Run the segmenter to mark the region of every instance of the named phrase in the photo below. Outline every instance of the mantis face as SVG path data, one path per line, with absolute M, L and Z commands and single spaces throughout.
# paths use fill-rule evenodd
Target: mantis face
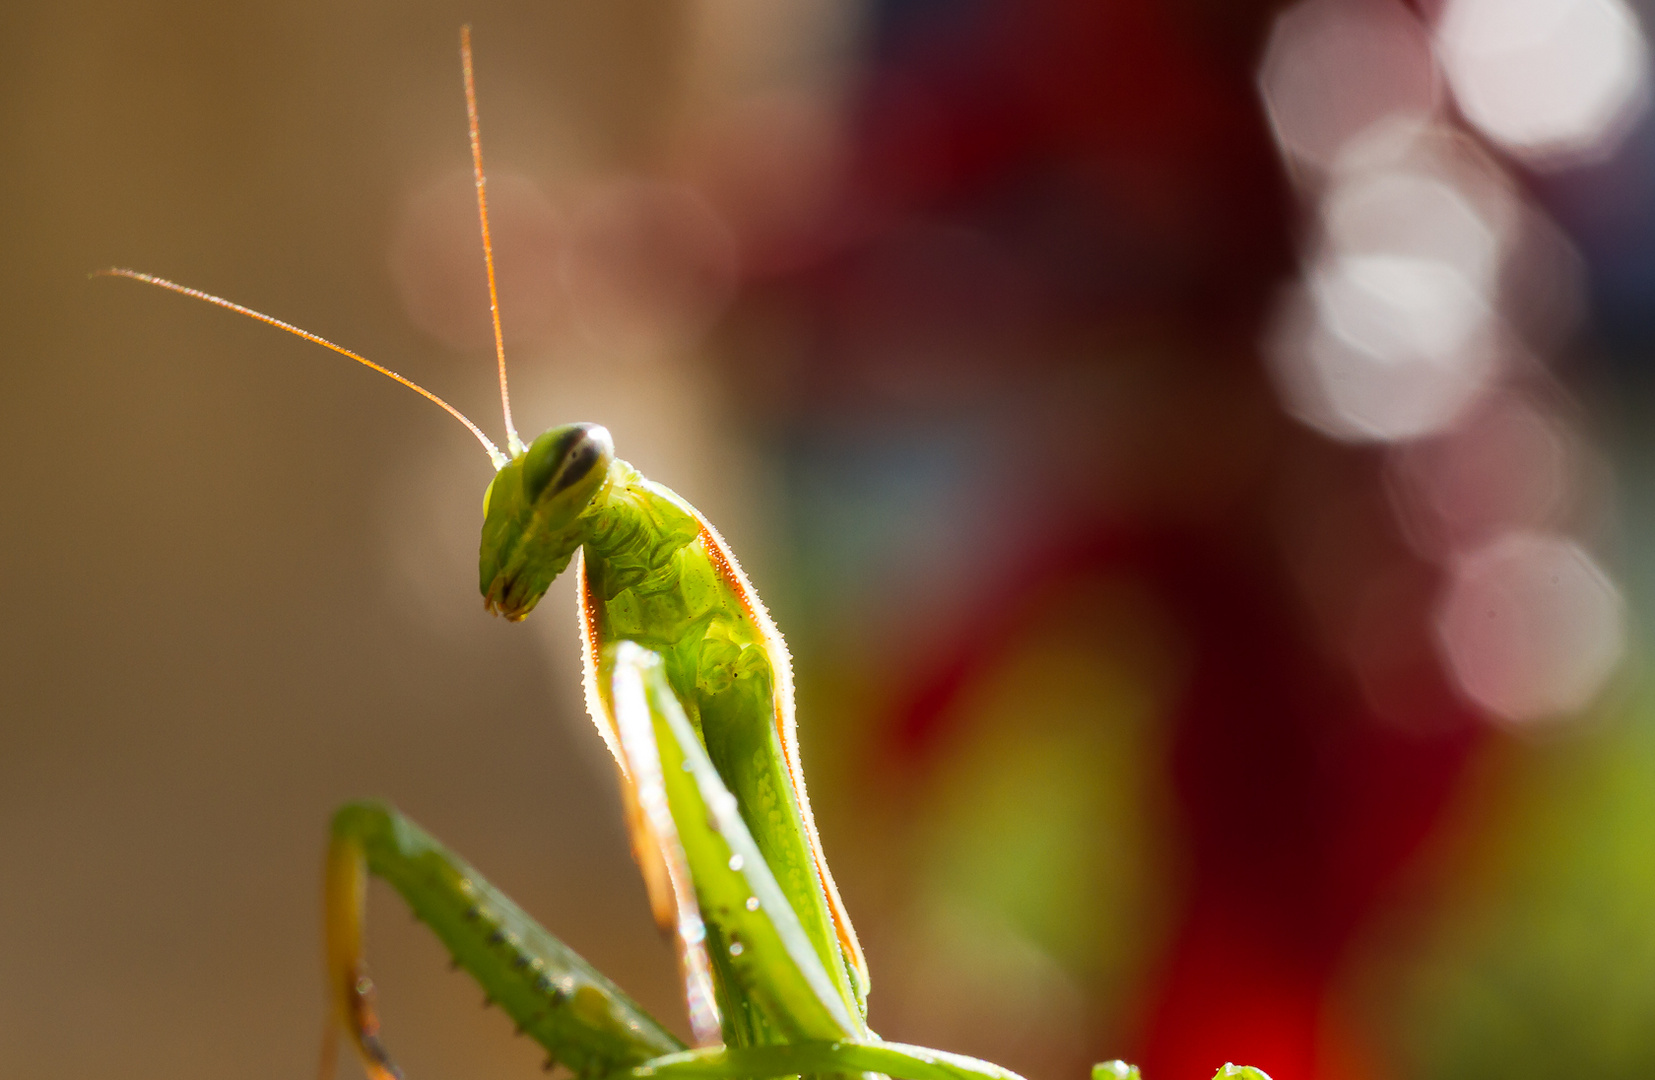
M 600 425 L 581 423 L 551 428 L 499 469 L 485 494 L 483 526 L 479 559 L 480 587 L 487 609 L 515 622 L 526 617 L 569 562 L 584 538 L 583 514 L 605 483 L 614 454 L 610 433 Z

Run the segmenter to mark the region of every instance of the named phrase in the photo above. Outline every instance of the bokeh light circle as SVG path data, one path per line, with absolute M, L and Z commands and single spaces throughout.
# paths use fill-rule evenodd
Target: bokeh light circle
M 1585 453 L 1578 434 L 1560 416 L 1526 396 L 1509 390 L 1493 393 L 1461 419 L 1453 430 L 1438 438 L 1411 442 L 1392 448 L 1387 461 L 1390 494 L 1409 541 L 1422 555 L 1437 561 L 1480 546 L 1511 529 L 1541 529 L 1563 525 L 1579 498 Z
M 1625 650 L 1625 622 L 1621 595 L 1601 568 L 1577 543 L 1557 536 L 1521 531 L 1507 534 L 1459 560 L 1438 617 L 1438 636 L 1448 667 L 1464 694 L 1496 716 L 1518 724 L 1565 717 L 1589 706 L 1606 685 Z
M 1457 268 L 1440 260 L 1388 254 L 1332 256 L 1311 269 L 1306 286 L 1289 295 L 1269 348 L 1273 371 L 1286 404 L 1301 420 L 1325 434 L 1346 441 L 1391 441 L 1435 434 L 1445 429 L 1488 387 L 1498 368 L 1498 337 L 1484 296 Z
M 457 170 L 413 194 L 402 207 L 388 252 L 389 269 L 407 314 L 418 327 L 459 350 L 492 346 L 493 331 L 474 181 L 470 172 Z M 564 232 L 556 209 L 534 181 L 517 173 L 499 172 L 488 177 L 488 197 L 503 330 L 507 342 L 540 341 L 556 331 L 564 306 L 558 267 Z
M 1275 21 L 1258 73 L 1259 87 L 1276 140 L 1289 159 L 1324 170 L 1333 165 L 1342 149 L 1361 133 L 1387 117 L 1425 118 L 1435 111 L 1441 91 L 1427 34 L 1414 16 L 1394 0 L 1304 0 L 1283 12 Z
M 1437 46 L 1451 86 L 1464 116 L 1491 139 L 1536 165 L 1566 164 L 1610 154 L 1649 100 L 1649 62 L 1646 44 L 1636 18 L 1622 0 L 1447 0 L 1437 27 Z
M 715 321 L 734 295 L 739 263 L 737 242 L 728 225 L 703 196 L 686 185 L 621 176 L 592 191 L 572 220 L 570 242 L 565 250 L 560 272 L 578 325 L 595 340 L 695 338 Z

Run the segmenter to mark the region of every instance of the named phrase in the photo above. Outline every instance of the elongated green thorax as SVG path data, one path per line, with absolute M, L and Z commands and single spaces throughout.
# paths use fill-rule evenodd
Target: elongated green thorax
M 516 622 L 531 611 L 585 540 L 585 514 L 606 482 L 615 451 L 608 430 L 596 424 L 572 424 L 549 429 L 498 471 L 485 494 L 479 572 L 486 609 Z
M 798 760 L 789 660 L 783 639 L 716 530 L 684 500 L 615 457 L 607 430 L 593 425 L 572 425 L 550 430 L 499 470 L 487 494 L 480 560 L 481 585 L 487 608 L 514 620 L 525 617 L 578 550 L 585 552 L 580 584 L 582 623 L 587 640 L 588 703 L 601 734 L 625 770 L 614 717 L 595 687 L 603 683 L 598 658 L 619 642 L 631 642 L 660 657 L 665 678 L 728 791 L 733 795 L 757 846 L 854 1023 L 852 1034 L 865 1034 L 866 967 L 819 846 Z M 739 1046 L 770 1042 L 788 1029 L 788 1018 L 745 1014 L 724 1000 L 725 1040 Z M 736 992 L 727 956 L 714 949 L 713 974 L 722 991 Z
M 584 546 L 581 611 L 588 647 L 589 707 L 618 761 L 621 757 L 613 721 L 593 684 L 603 684 L 600 656 L 616 642 L 631 641 L 661 656 L 666 678 L 727 788 L 733 794 L 763 855 L 852 1014 L 862 1021 L 866 980 L 860 950 L 820 851 L 797 757 L 790 664 L 784 641 L 716 530 L 683 499 L 616 460 L 609 485 L 594 499 Z M 726 1040 L 741 1045 L 770 1041 L 763 1029 L 739 1030 L 740 1014 L 725 1008 Z M 723 985 L 729 976 L 715 948 L 714 977 Z

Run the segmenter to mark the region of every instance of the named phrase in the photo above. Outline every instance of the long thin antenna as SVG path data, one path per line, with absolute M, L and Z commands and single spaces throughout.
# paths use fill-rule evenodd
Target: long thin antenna
M 108 276 L 128 278 L 213 304 L 288 332 L 354 360 L 416 392 L 440 407 L 465 425 L 483 446 L 498 471 L 510 460 L 472 421 L 443 399 L 398 373 L 310 332 L 288 323 L 226 299 L 149 274 L 122 268 L 111 268 L 96 272 L 95 276 Z
M 503 338 L 486 198 L 486 183 L 482 158 L 469 24 L 461 27 L 461 48 L 469 131 L 481 232 L 486 265 L 501 396 L 508 450 L 514 455 L 524 452 L 525 447 L 514 425 L 510 406 Z

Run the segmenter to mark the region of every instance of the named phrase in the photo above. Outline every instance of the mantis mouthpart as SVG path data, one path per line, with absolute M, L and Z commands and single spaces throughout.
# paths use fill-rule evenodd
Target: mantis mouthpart
M 525 445 L 511 421 L 478 123 L 469 27 L 460 38 L 469 128 L 506 430 L 503 452 L 466 416 L 423 387 L 319 336 L 220 297 L 134 270 L 103 271 L 193 297 L 273 325 L 362 363 L 430 399 L 468 426 L 497 470 L 485 494 L 478 577 L 486 609 L 514 621 L 528 617 L 556 577 L 575 563 L 588 709 L 616 763 L 631 840 L 658 923 L 676 944 L 695 1048 L 688 1048 L 622 990 L 542 927 L 473 868 L 388 804 L 362 801 L 344 806 L 333 819 L 324 877 L 326 963 L 332 1012 L 373 1080 L 401 1077 L 381 1037 L 362 943 L 367 877 L 376 874 L 395 888 L 497 1005 L 558 1064 L 585 1078 L 680 1080 L 881 1074 L 906 1080 L 1022 1080 L 1013 1072 L 973 1058 L 880 1040 L 867 1025 L 868 970 L 858 940 L 824 857 L 806 790 L 796 737 L 791 662 L 783 638 L 718 531 L 684 500 L 618 458 L 608 431 L 595 423 L 556 426 Z M 1096 1066 L 1093 1080 L 1137 1080 L 1137 1070 L 1119 1061 Z M 1226 1066 L 1219 1076 L 1269 1080 L 1256 1070 Z

